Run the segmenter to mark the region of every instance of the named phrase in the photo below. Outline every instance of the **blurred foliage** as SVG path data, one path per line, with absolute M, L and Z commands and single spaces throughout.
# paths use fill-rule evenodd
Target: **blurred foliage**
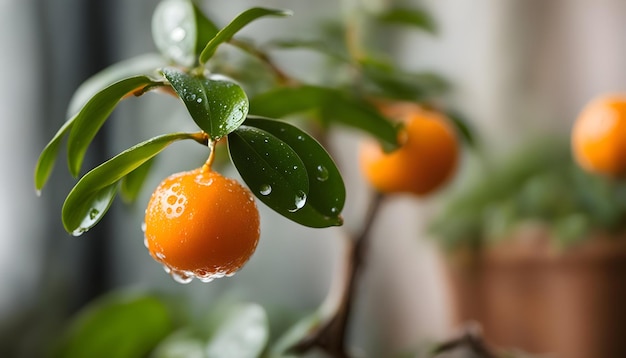
M 258 304 L 230 302 L 212 305 L 213 309 L 197 318 L 186 311 L 186 301 L 148 292 L 132 292 L 119 290 L 112 292 L 89 303 L 73 317 L 52 350 L 52 357 L 66 358 L 101 357 L 131 358 L 138 357 L 169 358 L 187 358 L 191 357 L 206 358 L 234 357 L 249 358 L 259 357 L 265 352 L 269 339 L 269 325 L 266 311 Z
M 512 154 L 505 156 L 498 163 L 480 171 L 480 175 L 470 180 L 457 192 L 450 197 L 441 211 L 431 224 L 430 231 L 446 248 L 452 249 L 464 246 L 479 247 L 504 239 L 523 223 L 534 222 L 544 225 L 557 246 L 566 247 L 582 240 L 592 231 L 616 232 L 624 228 L 626 211 L 626 184 L 585 172 L 572 161 L 568 141 L 561 138 L 544 138 L 529 141 Z

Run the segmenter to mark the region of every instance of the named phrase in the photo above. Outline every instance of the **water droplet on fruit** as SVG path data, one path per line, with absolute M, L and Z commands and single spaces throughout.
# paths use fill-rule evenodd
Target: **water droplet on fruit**
M 169 269 L 169 273 L 172 278 L 177 282 L 182 284 L 186 284 L 190 283 L 193 279 L 193 275 L 190 275 L 188 272 Z
M 327 180 L 329 176 L 329 173 L 327 168 L 322 165 L 318 165 L 316 169 L 316 174 L 317 180 L 322 182 Z
M 301 135 L 298 135 L 297 138 L 298 140 L 303 141 L 306 139 Z
M 306 194 L 302 191 L 298 191 L 296 195 L 294 203 L 295 207 L 291 209 L 288 210 L 291 212 L 295 212 L 301 209 L 306 203 L 307 198 Z
M 196 102 L 199 103 L 200 103 L 204 100 L 201 98 L 197 98 Z
M 260 194 L 266 196 L 272 193 L 272 189 L 271 185 L 267 184 L 262 184 L 260 188 Z
M 178 217 L 184 212 L 187 202 L 187 197 L 181 192 L 181 188 L 179 184 L 174 184 L 163 193 L 160 198 L 160 204 L 162 209 L 165 213 L 167 218 L 173 218 Z

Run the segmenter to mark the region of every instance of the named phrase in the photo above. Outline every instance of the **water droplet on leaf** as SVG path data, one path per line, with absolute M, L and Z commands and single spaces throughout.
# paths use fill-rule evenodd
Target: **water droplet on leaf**
M 260 194 L 266 196 L 272 193 L 272 189 L 271 185 L 267 184 L 262 184 L 260 188 Z
M 318 165 L 316 168 L 316 174 L 317 180 L 322 181 L 322 182 L 327 180 L 329 176 L 329 173 L 327 168 L 322 165 Z
M 298 191 L 295 197 L 295 202 L 294 200 L 295 207 L 291 209 L 288 210 L 291 212 L 295 212 L 301 209 L 306 203 L 307 198 L 306 194 L 302 191 Z

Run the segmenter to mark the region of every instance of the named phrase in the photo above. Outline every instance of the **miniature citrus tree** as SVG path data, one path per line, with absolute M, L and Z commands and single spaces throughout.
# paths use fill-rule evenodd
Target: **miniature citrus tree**
M 162 0 L 153 14 L 153 37 L 160 56 L 142 56 L 113 65 L 81 85 L 69 106 L 69 118 L 43 150 L 35 169 L 35 187 L 39 192 L 46 184 L 63 140 L 67 137 L 67 160 L 70 173 L 81 177 L 66 198 L 62 212 L 63 226 L 72 235 L 81 235 L 100 222 L 118 193 L 130 201 L 136 197 L 155 157 L 175 141 L 192 140 L 207 148 L 207 160 L 184 172 L 165 178 L 153 193 L 148 204 L 143 225 L 145 243 L 152 257 L 175 279 L 184 284 L 195 278 L 206 282 L 236 273 L 254 253 L 262 231 L 256 199 L 294 223 L 317 229 L 341 225 L 346 191 L 340 171 L 324 146 L 327 132 L 336 124 L 359 130 L 372 140 L 363 144 L 360 157 L 363 173 L 377 193 L 360 232 L 351 235 L 346 274 L 337 292 L 330 292 L 328 297 L 340 297 L 297 324 L 268 350 L 266 333 L 250 344 L 237 330 L 266 321 L 256 305 L 242 309 L 221 332 L 211 336 L 212 349 L 228 351 L 233 344 L 249 348 L 243 356 L 298 354 L 318 347 L 335 357 L 349 357 L 345 338 L 356 284 L 370 230 L 383 193 L 425 195 L 439 188 L 454 172 L 458 158 L 458 132 L 472 140 L 462 120 L 433 100 L 448 87 L 444 80 L 432 73 L 412 73 L 401 69 L 392 62 L 365 50 L 355 32 L 363 31 L 362 20 L 366 18 L 371 26 L 406 24 L 432 33 L 434 21 L 420 9 L 388 8 L 372 14 L 357 6 L 359 20 L 314 38 L 281 39 L 262 46 L 236 36 L 239 30 L 259 18 L 289 16 L 289 11 L 264 8 L 249 8 L 221 29 L 190 0 Z M 199 129 L 196 133 L 167 133 L 139 143 L 81 175 L 83 159 L 91 141 L 120 101 L 142 96 L 148 92 L 177 97 Z M 351 74 L 321 85 L 305 83 L 285 73 L 272 61 L 269 50 L 307 49 L 325 54 L 333 71 Z M 249 66 L 229 66 L 220 61 L 219 50 L 224 45 L 241 50 L 270 80 L 251 75 Z M 84 322 L 95 324 L 98 314 L 91 313 L 76 331 L 65 352 L 78 352 L 95 333 Z M 225 150 L 246 185 L 222 175 L 212 168 L 218 150 Z M 315 137 L 282 119 L 303 113 L 317 131 Z M 127 331 L 123 339 L 143 341 Z M 143 348 L 153 350 L 155 342 L 151 341 Z M 134 356 L 125 350 L 115 356 Z

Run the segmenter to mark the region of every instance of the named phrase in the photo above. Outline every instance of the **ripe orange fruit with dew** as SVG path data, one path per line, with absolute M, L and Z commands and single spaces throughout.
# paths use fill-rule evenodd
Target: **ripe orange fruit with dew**
M 424 108 L 414 103 L 396 103 L 379 105 L 382 114 L 392 119 L 400 121 L 405 125 L 400 135 L 401 146 L 393 152 L 385 153 L 377 142 L 365 142 L 360 149 L 360 167 L 363 174 L 368 181 L 374 188 L 383 193 L 411 193 L 417 195 L 424 195 L 432 192 L 441 186 L 452 176 L 457 166 L 459 151 L 459 144 L 457 136 L 446 117 L 441 113 Z
M 572 131 L 571 143 L 575 161 L 584 169 L 588 171 L 614 177 L 622 177 L 626 172 L 626 94 L 607 94 L 595 98 L 584 107 L 575 122 Z
M 255 251 L 260 235 L 260 218 L 252 193 L 238 182 L 211 170 L 209 165 L 205 164 L 202 168 L 175 174 L 163 180 L 153 193 L 147 207 L 145 215 L 145 243 L 153 258 L 164 265 L 165 269 L 178 281 L 184 283 L 191 281 L 194 277 L 206 282 L 220 277 L 232 275 L 246 263 Z

